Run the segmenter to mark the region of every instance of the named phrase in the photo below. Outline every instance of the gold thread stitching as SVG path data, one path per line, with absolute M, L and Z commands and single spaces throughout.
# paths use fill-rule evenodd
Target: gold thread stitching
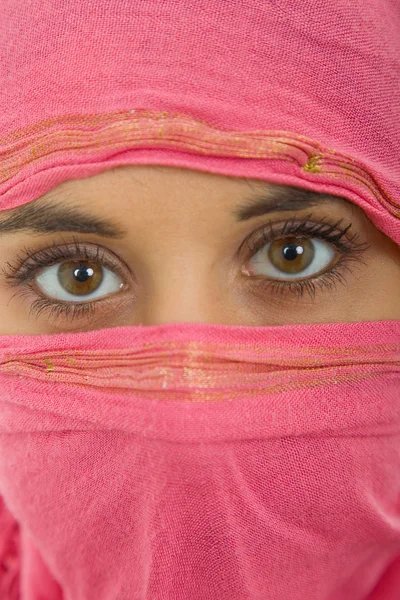
M 322 157 L 318 155 L 314 155 L 316 156 L 310 156 L 306 164 L 304 165 L 303 166 L 303 170 L 307 172 L 315 173 L 320 172 L 322 171 L 321 164 L 320 166 L 319 162 Z
M 260 130 L 248 131 L 231 131 L 220 129 L 212 124 L 183 114 L 134 109 L 126 111 L 120 110 L 112 113 L 85 115 L 77 114 L 65 115 L 46 119 L 10 133 L 0 139 L 0 184 L 4 183 L 21 172 L 22 168 L 33 163 L 39 168 L 42 160 L 55 153 L 54 165 L 58 159 L 57 153 L 61 152 L 74 155 L 89 156 L 103 149 L 126 149 L 128 141 L 130 149 L 151 145 L 209 155 L 261 159 L 281 159 L 297 163 L 302 171 L 316 176 L 320 173 L 331 179 L 343 178 L 360 185 L 375 197 L 395 217 L 400 218 L 400 204 L 381 189 L 379 184 L 364 167 L 349 156 L 341 154 L 332 149 L 322 148 L 317 142 L 294 132 Z

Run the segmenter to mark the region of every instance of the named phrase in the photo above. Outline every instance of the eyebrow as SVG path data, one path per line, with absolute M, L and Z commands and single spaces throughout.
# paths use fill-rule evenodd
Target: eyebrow
M 112 238 L 121 238 L 129 233 L 111 220 L 104 219 L 75 206 L 67 206 L 57 203 L 40 200 L 35 201 L 21 207 L 5 219 L 0 221 L 0 235 L 10 233 L 14 233 L 26 230 L 36 233 L 71 232 L 85 233 L 88 234 L 92 233 L 103 237 Z
M 339 197 L 328 194 L 313 191 L 286 185 L 273 184 L 269 191 L 254 196 L 248 201 L 237 207 L 234 212 L 237 221 L 244 221 L 259 216 L 273 212 L 293 211 L 306 209 L 322 203 L 325 203 L 344 199 Z
M 22 206 L 4 219 L 0 219 L 0 234 L 14 233 L 26 230 L 35 233 L 74 232 L 97 235 L 108 238 L 120 238 L 128 235 L 128 231 L 124 230 L 114 221 L 97 216 L 79 207 L 73 206 L 66 206 L 59 202 L 44 200 L 42 198 Z M 269 190 L 252 196 L 234 210 L 233 215 L 237 221 L 243 221 L 273 212 L 300 210 L 328 201 L 338 200 L 337 196 L 330 195 L 285 185 L 272 184 Z

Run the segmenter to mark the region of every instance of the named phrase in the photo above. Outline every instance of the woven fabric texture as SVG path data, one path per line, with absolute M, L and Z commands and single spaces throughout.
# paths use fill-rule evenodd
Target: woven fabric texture
M 273 327 L 240 327 L 200 324 L 123 327 L 74 334 L 0 336 L 0 600 L 399 600 L 400 592 L 400 320 Z M 86 177 L 123 164 L 161 164 L 298 186 L 345 197 L 362 208 L 378 228 L 400 245 L 400 9 L 399 0 L 241 0 L 229 3 L 223 0 L 32 0 L 22 3 L 0 0 L 0 211 L 31 202 L 64 180 Z

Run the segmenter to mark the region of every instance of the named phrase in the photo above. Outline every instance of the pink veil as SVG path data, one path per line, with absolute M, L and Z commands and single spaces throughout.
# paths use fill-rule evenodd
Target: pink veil
M 168 598 L 181 600 L 398 600 L 400 587 L 400 321 L 257 328 L 186 324 L 144 328 L 116 328 L 80 334 L 52 336 L 0 336 L 0 598 L 6 600 L 137 600 Z M 0 40 L 0 211 L 31 202 L 64 180 L 89 176 L 121 164 L 163 164 L 234 176 L 245 176 L 343 196 L 361 207 L 378 228 L 400 244 L 400 9 L 398 0 L 311 1 L 279 0 L 189 0 L 33 1 L 18 5 L 12 0 L 1 0 Z

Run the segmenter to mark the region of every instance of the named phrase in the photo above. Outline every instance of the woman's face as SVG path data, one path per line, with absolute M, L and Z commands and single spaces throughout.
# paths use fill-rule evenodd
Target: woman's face
M 400 319 L 400 249 L 372 225 L 360 208 L 343 199 L 253 180 L 235 178 L 170 167 L 148 166 L 124 166 L 81 180 L 67 181 L 34 202 L 0 213 L 0 334 L 43 334 L 89 330 L 128 325 L 152 325 L 177 322 L 195 322 L 251 326 Z

